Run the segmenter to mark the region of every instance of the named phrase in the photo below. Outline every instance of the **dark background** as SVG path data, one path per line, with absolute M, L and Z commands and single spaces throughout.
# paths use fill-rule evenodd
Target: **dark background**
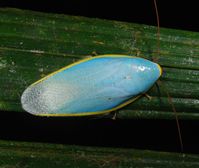
M 141 23 L 153 25 L 156 25 L 156 18 L 154 8 L 153 0 L 130 0 L 132 1 L 120 0 L 121 1 L 113 0 L 60 0 L 55 1 L 45 0 L 0 0 L 0 7 L 11 7 L 24 9 L 28 9 L 38 11 L 54 13 L 61 13 L 66 14 L 86 16 L 91 17 L 95 17 L 109 19 L 124 21 Z M 199 31 L 198 14 L 198 6 L 197 1 L 191 0 L 187 1 L 169 0 L 165 1 L 161 0 L 157 0 L 160 17 L 161 26 L 166 27 L 196 31 Z
M 175 152 L 180 152 L 180 148 L 176 124 L 176 120 L 143 120 L 139 119 L 135 120 L 118 120 L 114 121 L 110 119 L 86 119 L 76 118 L 72 119 L 64 118 L 45 118 L 35 117 L 27 113 L 1 112 L 0 115 L 0 139 L 16 140 L 21 141 L 32 141 L 56 143 L 97 146 L 103 146 L 132 148 L 170 151 Z M 11 7 L 53 13 L 60 13 L 73 15 L 77 15 L 132 22 L 147 24 L 156 25 L 156 18 L 153 1 L 149 0 L 146 1 L 142 0 L 131 1 L 132 3 L 123 0 L 119 2 L 111 0 L 104 1 L 73 0 L 66 0 L 48 1 L 50 0 L 32 1 L 23 0 L 19 1 L 9 0 L 4 1 L 0 0 L 0 7 Z M 194 1 L 174 1 L 163 1 L 157 0 L 159 10 L 161 27 L 165 27 L 188 30 L 197 31 L 199 30 L 199 26 L 197 16 L 198 5 L 194 4 Z M 180 121 L 184 146 L 186 153 L 199 153 L 199 138 L 198 134 L 199 126 L 199 121 Z

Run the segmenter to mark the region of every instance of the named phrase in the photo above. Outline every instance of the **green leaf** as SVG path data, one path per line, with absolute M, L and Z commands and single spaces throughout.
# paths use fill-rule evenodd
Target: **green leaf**
M 20 98 L 22 93 L 29 85 L 48 74 L 74 62 L 84 58 L 94 53 L 101 54 L 123 54 L 134 55 L 155 60 L 163 67 L 163 73 L 159 87 L 154 86 L 148 93 L 153 98 L 150 100 L 144 97 L 124 108 L 118 111 L 117 118 L 144 118 L 173 119 L 174 115 L 166 93 L 165 88 L 171 96 L 177 111 L 181 119 L 199 119 L 199 38 L 199 33 L 179 30 L 161 28 L 160 45 L 160 54 L 157 53 L 157 38 L 156 27 L 144 25 L 97 19 L 93 19 L 82 17 L 43 13 L 14 9 L 0 9 L 0 111 L 10 111 L 23 112 L 20 102 Z
M 52 144 L 32 143 L 22 142 L 4 141 L 0 141 L 0 167 L 3 168 L 46 168 L 44 167 L 53 168 L 57 167 L 62 168 L 70 167 L 87 168 L 108 168 L 117 167 L 121 168 L 130 167 L 142 168 L 147 167 L 154 168 L 171 168 L 175 167 L 186 168 L 190 167 L 195 168 L 199 166 L 199 155 L 192 155 L 151 151 L 143 150 L 126 149 L 116 148 L 118 149 L 108 148 L 85 147 L 79 146 L 71 146 Z

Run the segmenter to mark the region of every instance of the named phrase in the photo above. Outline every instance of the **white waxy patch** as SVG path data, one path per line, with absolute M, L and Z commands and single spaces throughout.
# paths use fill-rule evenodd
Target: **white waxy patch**
M 44 112 L 48 113 L 52 112 L 63 106 L 65 102 L 69 100 L 72 101 L 75 97 L 75 95 L 71 92 L 75 90 L 74 86 L 60 83 L 54 83 L 49 85 L 45 85 L 45 87 L 43 87 L 42 83 L 39 84 L 26 90 L 23 95 L 21 99 L 23 106 L 23 107 L 26 111 L 27 108 L 29 112 L 32 113 L 36 114 L 39 113 L 44 113 Z

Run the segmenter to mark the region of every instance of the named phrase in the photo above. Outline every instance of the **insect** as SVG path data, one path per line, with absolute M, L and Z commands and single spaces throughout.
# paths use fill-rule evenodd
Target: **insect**
M 141 58 L 122 55 L 104 55 L 83 60 L 63 68 L 45 77 L 34 83 L 25 90 L 21 98 L 22 107 L 29 113 L 41 116 L 85 116 L 90 115 L 105 114 L 118 109 L 130 103 L 139 98 L 142 94 L 147 92 L 150 88 L 158 79 L 162 73 L 161 67 L 156 63 Z M 157 48 L 158 48 L 157 52 L 159 55 L 160 41 L 160 29 L 159 18 L 156 1 L 154 0 L 154 4 L 157 18 Z M 183 147 L 180 128 L 177 114 L 175 113 L 181 148 L 183 152 Z M 168 98 L 174 112 L 176 111 L 168 92 L 167 91 Z
M 29 113 L 42 116 L 82 116 L 102 114 L 108 113 L 124 106 L 134 101 L 149 90 L 162 74 L 162 69 L 158 64 L 142 58 L 122 55 L 103 55 L 86 59 L 67 66 L 45 77 L 34 83 L 25 90 L 21 98 L 23 108 Z

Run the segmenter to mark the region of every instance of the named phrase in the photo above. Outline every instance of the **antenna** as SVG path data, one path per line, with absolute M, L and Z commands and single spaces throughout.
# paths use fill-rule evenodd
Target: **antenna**
M 156 0 L 152 0 L 154 1 L 155 12 L 156 14 L 157 28 L 157 54 L 160 54 L 160 22 L 158 9 Z
M 178 114 L 174 105 L 171 97 L 169 93 L 166 89 L 164 86 L 164 88 L 168 98 L 169 104 L 171 105 L 172 109 L 175 114 L 176 123 L 178 132 L 179 139 L 180 143 L 181 151 L 182 153 L 184 149 L 183 144 L 181 133 L 180 125 L 179 121 Z M 157 54 L 160 54 L 160 22 L 158 10 L 157 4 L 156 0 L 153 0 L 155 9 L 157 24 Z

